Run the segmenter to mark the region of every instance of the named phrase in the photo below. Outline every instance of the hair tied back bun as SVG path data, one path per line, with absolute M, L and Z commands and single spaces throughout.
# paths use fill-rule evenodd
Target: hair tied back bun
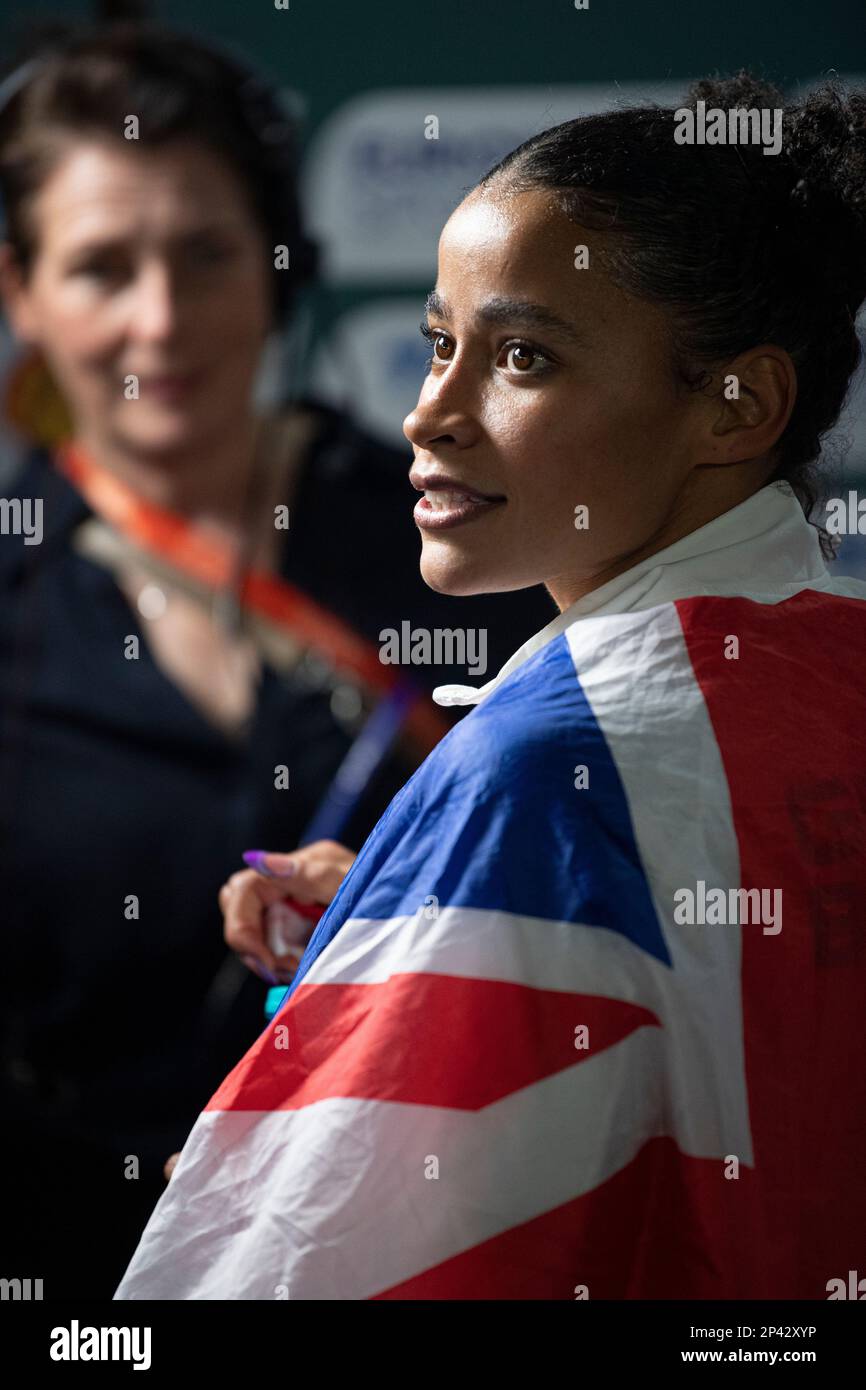
M 804 102 L 790 112 L 786 151 L 797 177 L 791 195 L 805 204 L 817 202 L 820 206 L 825 198 L 835 199 L 866 231 L 866 92 L 845 92 L 837 82 L 828 82 L 808 96 Z
M 733 76 L 705 78 L 693 83 L 688 92 L 687 103 L 694 107 L 698 100 L 705 101 L 707 108 L 728 110 L 738 108 L 775 110 L 784 108 L 784 99 L 780 90 L 771 83 L 758 78 L 744 70 Z
M 827 82 L 808 96 L 802 104 L 790 111 L 785 149 L 794 180 L 790 192 L 791 205 L 816 229 L 816 253 L 830 261 L 835 269 L 827 268 L 828 287 L 837 285 L 853 319 L 866 296 L 866 92 L 845 92 L 838 82 Z
M 686 100 L 693 108 L 700 99 L 710 108 L 726 110 L 736 109 L 781 110 L 783 114 L 783 155 L 790 182 L 790 198 L 806 210 L 828 214 L 827 199 L 834 200 L 862 225 L 866 225 L 866 92 L 846 90 L 839 81 L 829 79 L 798 104 L 787 104 L 781 90 L 772 84 L 743 70 L 729 78 L 706 78 L 692 84 Z

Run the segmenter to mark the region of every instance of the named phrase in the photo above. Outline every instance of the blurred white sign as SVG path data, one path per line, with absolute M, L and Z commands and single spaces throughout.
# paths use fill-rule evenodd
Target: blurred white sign
M 682 99 L 682 83 L 620 86 L 606 84 L 565 87 L 422 88 L 373 91 L 348 102 L 323 123 L 311 142 L 305 163 L 304 194 L 306 214 L 313 233 L 323 241 L 326 278 L 333 284 L 408 284 L 430 280 L 435 273 L 438 235 L 451 212 L 489 167 L 533 134 L 579 115 L 650 99 L 668 105 Z

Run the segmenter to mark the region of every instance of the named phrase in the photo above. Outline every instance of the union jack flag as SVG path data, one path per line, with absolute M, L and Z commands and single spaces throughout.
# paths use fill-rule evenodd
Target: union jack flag
M 826 1298 L 828 1280 L 866 1266 L 866 1053 L 862 1043 L 866 972 L 866 601 L 806 588 L 775 602 L 712 595 L 575 621 L 527 659 L 445 737 L 388 808 L 316 930 L 284 1006 L 207 1104 L 115 1297 L 217 1299 Z M 675 895 L 695 885 L 780 891 L 781 930 L 766 931 L 759 921 L 678 923 Z

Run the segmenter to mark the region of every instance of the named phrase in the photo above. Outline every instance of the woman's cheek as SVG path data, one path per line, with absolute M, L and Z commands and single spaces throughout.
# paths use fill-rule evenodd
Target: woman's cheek
M 250 260 L 236 270 L 234 274 L 226 274 L 219 284 L 214 284 L 201 307 L 203 319 L 207 319 L 220 330 L 223 336 L 240 332 L 253 336 L 267 326 L 270 300 L 270 281 L 262 263 Z

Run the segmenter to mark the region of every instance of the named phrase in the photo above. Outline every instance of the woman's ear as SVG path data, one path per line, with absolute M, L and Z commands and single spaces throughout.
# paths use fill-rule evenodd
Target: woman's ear
M 739 463 L 769 455 L 786 428 L 795 404 L 797 389 L 796 370 L 788 351 L 775 345 L 765 344 L 743 353 L 714 375 L 713 385 L 710 389 L 713 405 L 712 414 L 708 416 L 707 444 L 711 456 L 706 461 L 714 463 Z
M 30 291 L 22 268 L 12 245 L 6 240 L 0 243 L 0 298 L 5 316 L 16 339 L 23 343 L 34 346 L 39 343 L 32 308 Z

